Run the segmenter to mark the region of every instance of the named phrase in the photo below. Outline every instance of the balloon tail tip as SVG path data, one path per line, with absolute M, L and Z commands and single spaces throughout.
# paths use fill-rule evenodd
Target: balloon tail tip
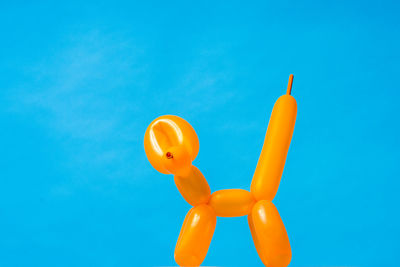
M 293 82 L 294 75 L 292 74 L 290 74 L 289 79 L 287 90 L 287 95 L 291 95 L 292 86 Z

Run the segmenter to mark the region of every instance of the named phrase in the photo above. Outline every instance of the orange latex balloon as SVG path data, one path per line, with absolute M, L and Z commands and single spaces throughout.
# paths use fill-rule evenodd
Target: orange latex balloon
M 207 205 L 200 205 L 191 209 L 186 216 L 175 248 L 175 261 L 181 266 L 199 266 L 205 258 L 216 226 L 216 217 L 215 213 L 211 207 Z
M 255 204 L 250 215 L 248 216 L 248 220 L 252 236 L 258 253 L 265 266 L 272 267 L 277 267 L 286 266 L 290 263 L 291 257 L 291 250 L 288 236 L 285 228 L 278 211 L 273 203 L 265 200 L 261 200 Z
M 247 215 L 250 213 L 251 209 L 254 204 L 254 199 L 252 195 L 249 191 L 241 189 L 229 189 L 225 190 L 221 190 L 217 191 L 212 194 L 210 199 L 209 204 L 215 211 L 217 216 L 226 217 L 234 217 Z
M 189 204 L 193 206 L 201 204 L 206 204 L 210 198 L 211 192 L 210 188 L 205 178 L 198 168 L 193 165 L 190 172 L 187 176 L 174 176 L 174 180 L 177 187 L 180 192 L 184 198 Z
M 170 174 L 183 169 L 188 170 L 192 161 L 196 158 L 199 150 L 199 141 L 196 133 L 190 124 L 182 118 L 171 115 L 165 115 L 156 119 L 150 124 L 145 133 L 144 142 L 145 151 L 148 159 L 154 168 L 158 171 L 165 174 Z
M 191 169 L 192 163 L 191 158 L 188 151 L 185 146 L 181 145 L 177 146 L 173 146 L 168 148 L 166 153 L 165 153 L 161 159 L 162 164 L 165 169 L 170 173 L 175 175 L 184 176 L 188 175 Z
M 272 201 L 278 189 L 284 167 L 294 128 L 297 111 L 297 107 L 296 100 L 290 95 L 293 77 L 292 74 L 290 77 L 287 94 L 280 97 L 275 104 L 271 115 L 264 143 L 261 153 L 253 178 L 251 185 L 251 191 L 257 200 L 267 200 Z
M 289 265 L 291 258 L 291 250 L 288 237 L 284 226 L 276 207 L 270 202 L 274 197 L 278 189 L 293 131 L 296 117 L 297 107 L 295 99 L 290 95 L 293 78 L 291 74 L 286 95 L 280 97 L 274 106 L 262 150 L 251 185 L 250 191 L 239 189 L 218 190 L 212 194 L 207 181 L 199 169 L 191 164 L 199 152 L 199 143 L 196 133 L 189 123 L 179 117 L 170 115 L 162 116 L 153 121 L 146 131 L 144 140 L 145 152 L 150 162 L 155 169 L 164 174 L 173 174 L 175 183 L 182 196 L 190 205 L 194 206 L 186 215 L 175 249 L 175 261 L 181 266 L 199 266 L 203 261 L 206 255 L 215 229 L 217 216 L 226 217 L 234 217 L 248 215 L 249 225 L 256 249 L 263 263 L 270 267 L 283 267 Z

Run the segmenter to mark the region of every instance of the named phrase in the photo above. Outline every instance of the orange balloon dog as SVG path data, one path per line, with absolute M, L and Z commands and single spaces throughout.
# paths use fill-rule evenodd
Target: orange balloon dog
M 226 217 L 247 216 L 250 229 L 256 249 L 264 265 L 274 267 L 287 266 L 291 260 L 291 250 L 288 236 L 278 211 L 272 201 L 278 189 L 291 140 L 295 123 L 297 111 L 296 101 L 291 94 L 293 75 L 290 76 L 286 95 L 281 96 L 276 102 L 272 112 L 260 157 L 252 181 L 250 191 L 239 189 L 230 189 L 217 191 L 211 194 L 210 188 L 205 178 L 198 168 L 192 165 L 199 151 L 199 141 L 196 133 L 190 124 L 180 117 L 169 115 L 162 116 L 153 121 L 146 130 L 144 141 L 145 151 L 149 161 L 155 169 L 164 174 L 173 174 L 176 186 L 183 197 L 193 208 L 189 210 L 184 220 L 175 250 L 175 261 L 181 266 L 199 266 L 205 258 L 215 229 L 217 216 Z

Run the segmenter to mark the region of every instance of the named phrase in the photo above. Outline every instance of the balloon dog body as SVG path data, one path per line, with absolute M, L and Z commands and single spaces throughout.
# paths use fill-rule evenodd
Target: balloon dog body
M 193 208 L 189 210 L 184 220 L 175 250 L 175 261 L 182 266 L 197 266 L 201 264 L 206 255 L 215 229 L 217 216 L 225 217 L 248 216 L 248 221 L 256 249 L 265 266 L 287 266 L 291 259 L 291 250 L 288 236 L 283 223 L 275 206 L 272 201 L 278 189 L 293 131 L 296 119 L 297 107 L 296 100 L 290 95 L 293 78 L 290 74 L 287 94 L 280 97 L 275 104 L 271 116 L 261 154 L 252 180 L 250 192 L 242 189 L 230 189 L 217 191 L 211 194 L 210 187 L 199 169 L 192 165 L 192 161 L 196 158 L 199 150 L 199 143 L 196 133 L 189 123 L 179 117 L 170 115 L 162 116 L 153 121 L 147 129 L 144 142 L 146 154 L 153 167 L 160 172 L 166 174 L 173 174 L 176 186 L 184 198 Z

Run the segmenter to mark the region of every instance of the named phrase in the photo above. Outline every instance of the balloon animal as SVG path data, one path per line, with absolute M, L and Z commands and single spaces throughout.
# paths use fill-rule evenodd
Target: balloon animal
M 169 115 L 162 116 L 154 120 L 146 130 L 144 141 L 145 151 L 149 161 L 156 170 L 165 174 L 173 174 L 175 183 L 179 191 L 187 202 L 193 206 L 186 215 L 176 244 L 174 256 L 176 262 L 181 266 L 199 266 L 205 258 L 215 229 L 217 216 L 226 217 L 247 216 L 250 229 L 256 249 L 264 265 L 273 267 L 287 266 L 291 260 L 291 249 L 287 233 L 277 209 L 272 201 L 278 189 L 286 158 L 295 124 L 297 109 L 296 99 L 290 94 L 294 75 L 290 75 L 286 94 L 280 97 L 275 104 L 272 112 L 261 153 L 251 184 L 250 191 L 239 189 L 230 189 L 217 191 L 211 194 L 210 188 L 205 178 L 197 167 L 193 166 L 192 162 L 196 157 L 199 151 L 199 143 L 196 133 L 189 123 L 180 117 Z

